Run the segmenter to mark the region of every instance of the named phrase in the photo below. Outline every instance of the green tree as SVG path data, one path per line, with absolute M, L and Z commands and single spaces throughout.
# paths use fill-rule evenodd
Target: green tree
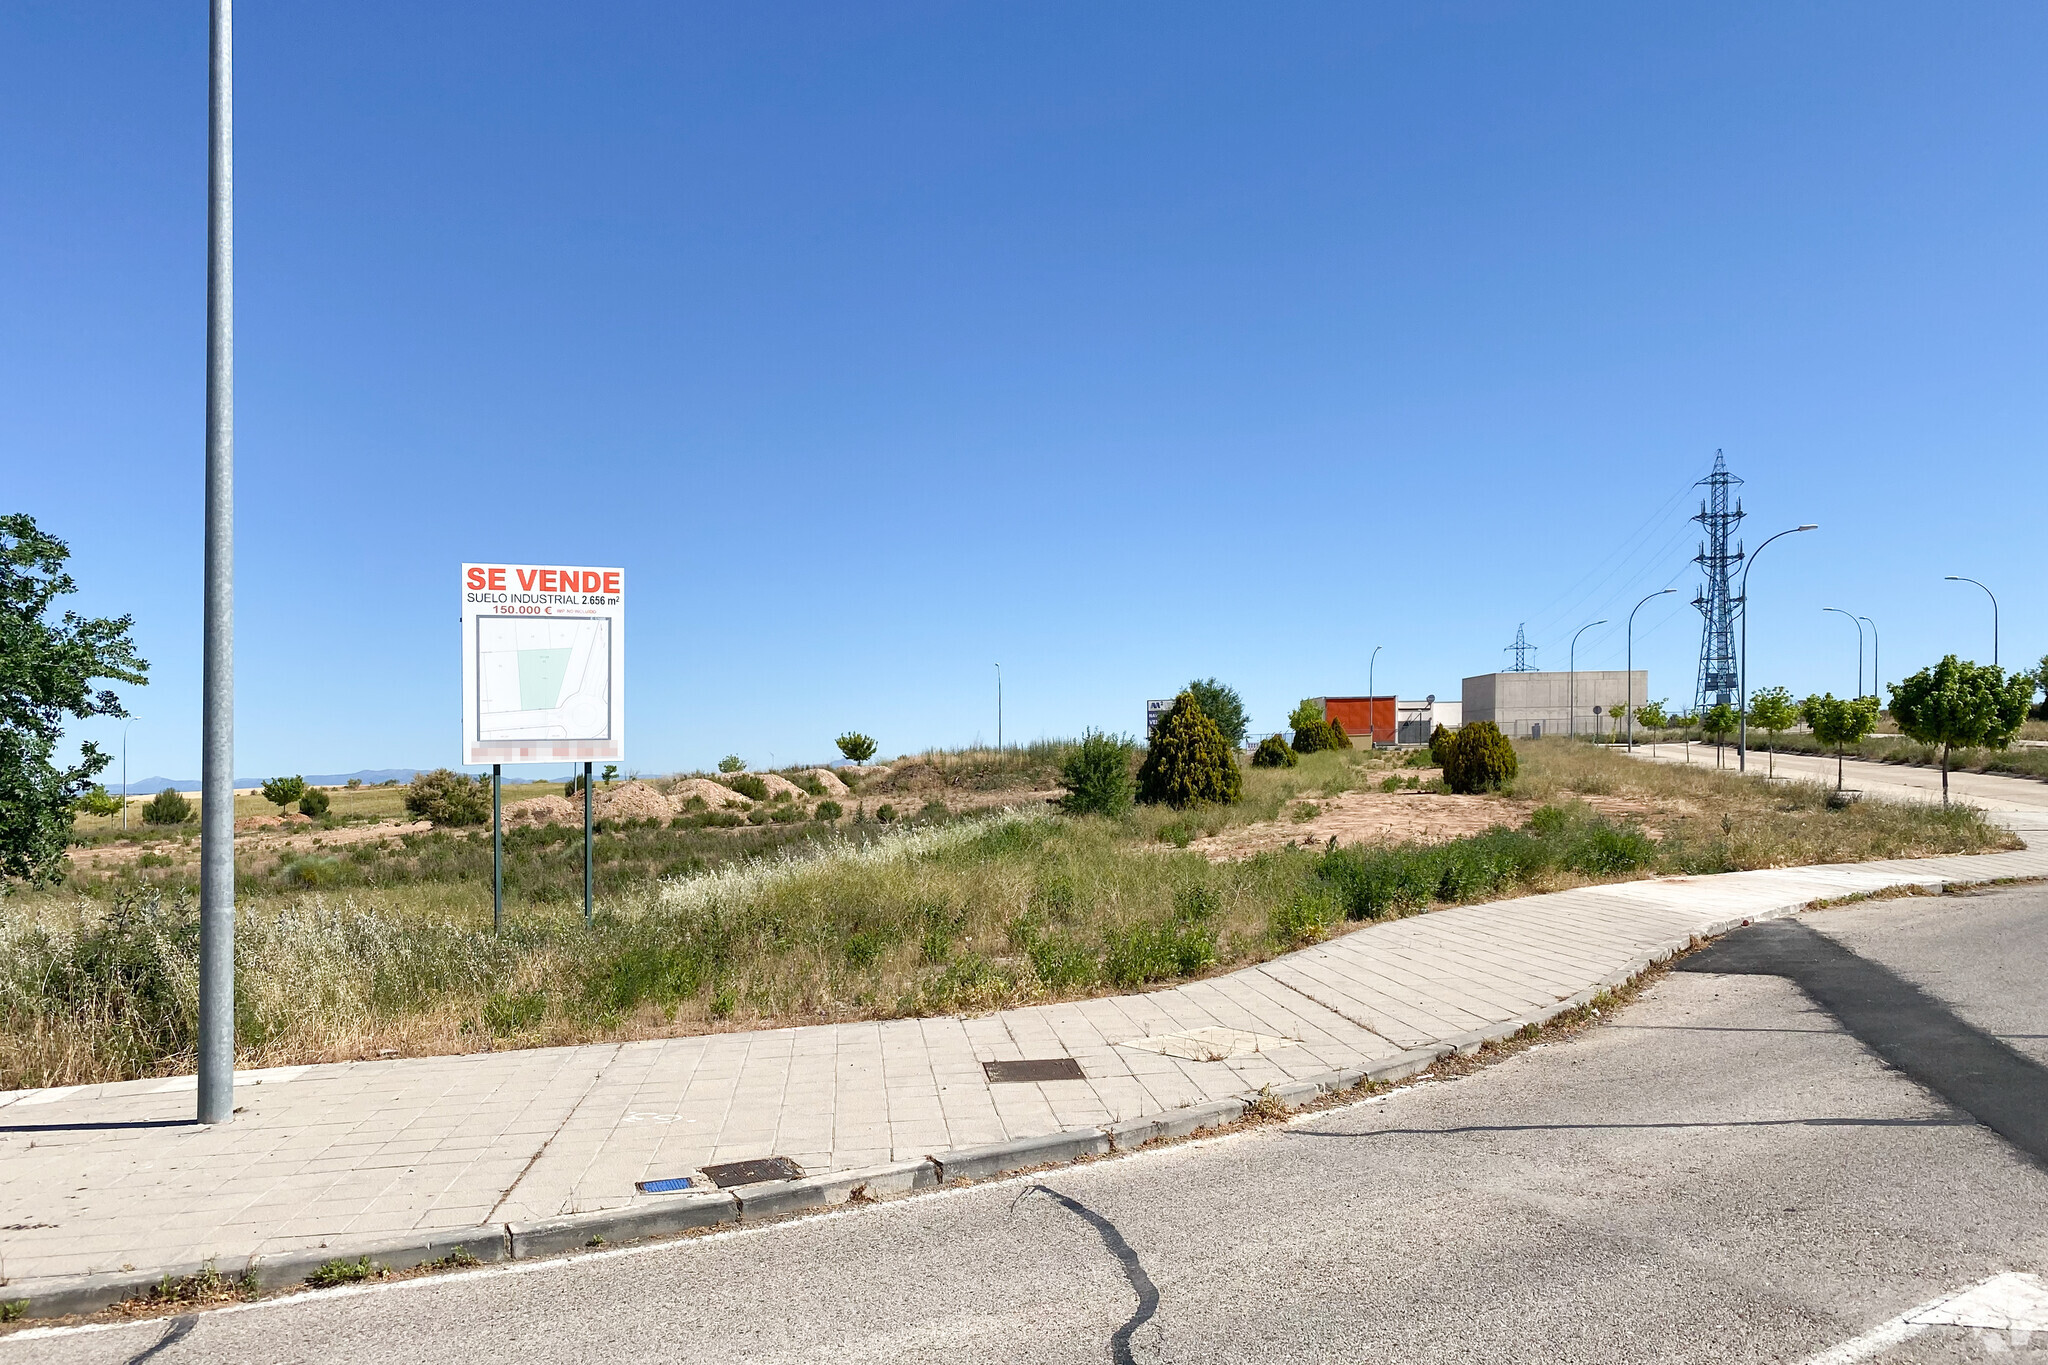
M 601 782 L 608 787 L 616 780 L 619 770 L 616 764 L 605 764 L 601 773 Z
M 1305 726 L 1324 719 L 1325 711 L 1321 700 L 1316 698 L 1304 698 L 1290 713 L 1287 724 L 1289 729 L 1298 730 Z
M 66 611 L 59 620 L 49 619 L 54 600 L 78 590 L 64 568 L 69 546 L 39 530 L 31 516 L 19 513 L 0 516 L 0 877 L 43 884 L 60 878 L 77 800 L 112 759 L 90 740 L 80 743 L 77 763 L 61 767 L 52 759 L 66 719 L 128 715 L 113 690 L 93 688 L 98 681 L 146 684 L 147 664 L 137 656 L 129 635 L 133 617 L 88 618 Z
M 747 766 L 746 762 L 736 754 L 729 754 L 720 760 L 717 766 L 720 772 L 730 774 L 744 771 Z
M 309 817 L 317 819 L 326 815 L 330 809 L 331 801 L 329 794 L 323 789 L 316 787 L 308 787 L 299 798 L 297 803 L 301 813 Z
M 1874 697 L 1838 699 L 1828 693 L 1807 697 L 1799 706 L 1799 716 L 1812 730 L 1817 740 L 1834 748 L 1838 758 L 1838 793 L 1843 787 L 1843 750 L 1845 746 L 1858 743 L 1875 727 L 1879 711 L 1878 699 Z
M 74 803 L 74 809 L 80 813 L 104 817 L 110 817 L 120 814 L 123 804 L 122 799 L 113 795 L 103 785 L 93 784 Z
M 1660 731 L 1670 727 L 1670 720 L 1662 701 L 1648 701 L 1636 708 L 1634 714 L 1635 722 L 1647 728 Z
M 308 791 L 307 785 L 301 776 L 271 778 L 263 782 L 260 789 L 265 800 L 278 807 L 280 811 L 299 801 Z
M 849 731 L 839 736 L 835 743 L 844 758 L 857 765 L 866 764 L 876 751 L 876 741 L 862 733 L 855 731 Z
M 2044 655 L 2038 667 L 2031 675 L 2035 687 L 2044 693 L 2043 700 L 2031 710 L 2029 714 L 2031 719 L 2048 721 L 2048 655 Z
M 1518 776 L 1518 758 L 1511 743 L 1492 721 L 1478 721 L 1465 724 L 1456 733 L 1447 735 L 1443 751 L 1443 775 L 1446 786 L 1455 794 L 1475 794 L 1502 789 Z
M 1213 721 L 1225 739 L 1234 749 L 1243 747 L 1248 723 L 1242 698 L 1234 689 L 1212 678 L 1190 682 L 1185 691 L 1192 695 L 1205 714 Z
M 182 824 L 192 820 L 194 813 L 192 804 L 174 788 L 166 787 L 142 807 L 141 816 L 144 823 L 152 825 L 169 825 Z
M 1924 669 L 1892 687 L 1891 713 L 1901 733 L 1923 743 L 1942 746 L 1943 804 L 1949 804 L 1948 773 L 1954 746 L 2005 749 L 2023 724 L 2035 690 L 2035 677 L 2024 672 L 2008 678 L 2000 667 L 1980 665 L 1949 655 L 1931 669 Z
M 1176 808 L 1205 803 L 1230 804 L 1240 799 L 1243 779 L 1231 747 L 1189 692 L 1182 692 L 1155 727 L 1138 774 L 1138 799 L 1149 804 L 1163 803 Z
M 1769 738 L 1767 778 L 1774 775 L 1775 741 L 1778 735 L 1798 722 L 1800 710 L 1784 687 L 1774 687 L 1757 690 L 1749 696 L 1748 720 L 1768 733 Z
M 1131 766 L 1134 744 L 1120 736 L 1085 730 L 1080 744 L 1069 753 L 1062 766 L 1062 783 L 1067 790 L 1060 804 L 1068 813 L 1092 813 L 1113 817 L 1123 814 L 1132 805 L 1135 789 Z
M 1699 718 L 1698 723 L 1703 733 L 1712 738 L 1717 745 L 1717 767 L 1723 763 L 1723 747 L 1726 737 L 1737 729 L 1739 718 L 1735 708 L 1724 702 L 1718 703 Z

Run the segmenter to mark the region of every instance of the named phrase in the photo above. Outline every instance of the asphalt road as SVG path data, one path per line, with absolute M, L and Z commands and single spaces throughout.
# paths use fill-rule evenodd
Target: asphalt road
M 0 1362 L 511 1360 L 551 1362 L 1294 1361 L 1803 1361 L 1865 1335 L 1896 1315 L 2004 1272 L 2048 1272 L 2048 1174 L 1956 1103 L 2003 1103 L 1999 1123 L 2024 1123 L 2047 1106 L 2048 888 L 2026 887 L 1962 896 L 1866 902 L 1728 936 L 1600 1026 L 1453 1081 L 1417 1084 L 1372 1101 L 1244 1134 L 714 1238 L 297 1299 L 83 1333 L 6 1338 Z M 1957 1361 L 2048 1346 L 2048 1335 L 1937 1326 L 1844 1360 Z

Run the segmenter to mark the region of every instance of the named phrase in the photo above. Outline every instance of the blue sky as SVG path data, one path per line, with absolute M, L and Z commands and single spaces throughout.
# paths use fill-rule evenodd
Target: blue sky
M 825 757 L 842 728 L 867 730 L 890 752 L 994 737 L 994 663 L 1003 664 L 1008 738 L 1142 727 L 1143 700 L 1210 673 L 1236 684 L 1266 729 L 1301 695 L 1362 692 L 1375 644 L 1379 690 L 1452 695 L 1527 623 L 1544 666 L 1563 666 L 1570 631 L 1668 583 L 1682 590 L 1641 612 L 1636 653 L 1657 694 L 1689 698 L 1699 645 L 1689 487 L 1720 447 L 1746 483 L 1749 543 L 1802 520 L 1822 523 L 1759 560 L 1750 641 L 1752 681 L 1852 692 L 1855 636 L 1834 605 L 1878 621 L 1888 681 L 1948 651 L 1990 657 L 1989 604 L 1955 572 L 2000 590 L 2006 664 L 2048 651 L 2039 555 L 2043 460 L 2048 12 L 2036 6 L 1447 4 L 1438 6 L 542 5 L 244 6 L 237 25 L 239 772 L 451 763 L 459 737 L 456 566 L 465 560 L 618 564 L 628 569 L 631 766 L 660 772 L 739 752 L 758 764 Z M 61 3 L 0 10 L 0 460 L 8 504 L 72 543 L 83 610 L 133 613 L 154 681 L 133 696 L 132 772 L 197 774 L 206 48 L 204 6 Z M 1620 666 L 1619 627 L 1586 632 L 1581 666 Z

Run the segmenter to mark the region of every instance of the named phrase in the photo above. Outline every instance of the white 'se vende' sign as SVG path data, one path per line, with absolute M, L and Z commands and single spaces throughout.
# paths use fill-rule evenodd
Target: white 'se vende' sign
M 623 760 L 623 569 L 574 566 L 466 563 L 462 566 L 463 760 L 465 764 L 543 763 L 565 760 L 617 762 Z

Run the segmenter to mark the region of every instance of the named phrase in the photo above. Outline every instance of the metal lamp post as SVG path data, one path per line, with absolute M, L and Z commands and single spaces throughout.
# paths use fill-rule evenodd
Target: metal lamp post
M 1647 595 L 1636 604 L 1629 615 L 1627 625 L 1626 678 L 1627 691 L 1626 704 L 1627 748 L 1633 752 L 1633 690 L 1632 643 L 1633 619 L 1640 607 L 1656 597 L 1677 592 L 1675 588 L 1667 588 Z
M 1568 736 L 1575 736 L 1576 711 L 1575 700 L 1575 652 L 1577 639 L 1586 630 L 1607 622 L 1605 617 L 1582 626 L 1573 635 L 1568 653 Z
M 1369 734 L 1368 749 L 1376 742 L 1376 718 L 1373 713 L 1374 681 L 1377 654 L 1384 646 L 1376 645 L 1369 660 L 1368 689 Z
M 1878 659 L 1879 640 L 1877 627 L 1872 619 L 1867 617 L 1858 617 L 1859 621 L 1871 626 L 1872 655 L 1871 696 L 1878 697 L 1882 685 Z
M 232 1118 L 234 1073 L 233 652 L 233 469 L 232 0 L 210 0 L 209 147 L 203 626 L 203 679 L 199 1014 L 197 1044 L 197 1120 L 204 1124 L 224 1124 Z
M 1975 579 L 1956 575 L 1946 575 L 1946 581 L 1960 581 L 1974 584 L 1984 591 L 1991 600 L 1994 617 L 1994 667 L 1999 665 L 1999 610 L 1996 596 L 1986 585 Z
M 1857 661 L 1858 677 L 1857 691 L 1855 695 L 1859 698 L 1865 695 L 1863 688 L 1862 661 L 1862 619 L 1842 608 L 1824 607 L 1823 612 L 1832 612 L 1848 616 L 1855 625 L 1858 636 L 1858 657 Z
M 1742 619 L 1738 683 L 1739 714 L 1738 771 L 1746 771 L 1747 686 L 1746 647 L 1748 597 L 1747 592 L 1747 576 L 1757 557 L 1770 543 L 1786 535 L 1817 529 L 1817 524 L 1803 524 L 1775 534 L 1759 545 L 1758 550 L 1749 554 L 1744 565 L 1741 595 Z

